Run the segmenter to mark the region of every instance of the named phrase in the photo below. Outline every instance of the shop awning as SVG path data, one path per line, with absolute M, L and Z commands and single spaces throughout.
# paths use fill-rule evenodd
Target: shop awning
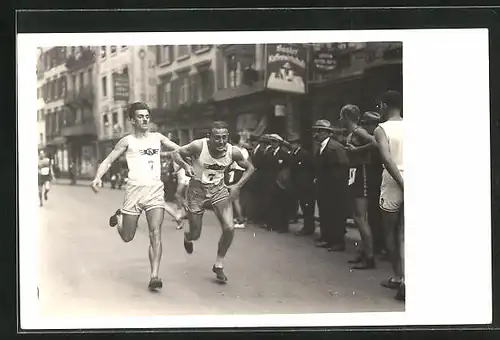
M 64 145 L 66 143 L 67 139 L 64 137 L 60 136 L 48 141 L 47 141 L 46 145 L 49 146 L 55 146 Z

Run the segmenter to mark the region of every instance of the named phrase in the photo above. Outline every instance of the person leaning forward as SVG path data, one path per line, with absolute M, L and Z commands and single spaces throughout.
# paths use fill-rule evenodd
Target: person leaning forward
M 319 146 L 315 156 L 315 179 L 320 221 L 320 238 L 316 244 L 317 247 L 326 248 L 330 251 L 345 251 L 345 246 L 346 220 L 348 214 L 347 210 L 349 163 L 346 153 L 340 142 L 334 138 L 334 131 L 329 120 L 318 120 L 313 127 L 313 136 Z

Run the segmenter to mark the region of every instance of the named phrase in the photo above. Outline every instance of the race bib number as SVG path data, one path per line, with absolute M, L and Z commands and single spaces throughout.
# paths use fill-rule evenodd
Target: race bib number
M 151 171 L 154 171 L 154 161 L 152 160 L 150 160 L 148 161 Z
M 229 183 L 233 183 L 235 175 L 235 172 L 234 171 L 230 171 L 229 174 Z
M 202 182 L 206 184 L 210 183 L 211 184 L 219 182 L 221 178 L 221 174 L 220 174 L 216 172 L 205 172 L 204 174 L 203 172 Z
M 49 168 L 47 167 L 44 167 L 43 169 L 42 167 L 40 171 L 41 175 L 49 175 Z
M 349 180 L 348 184 L 349 186 L 353 184 L 355 180 L 356 170 L 356 168 L 350 168 L 349 171 Z

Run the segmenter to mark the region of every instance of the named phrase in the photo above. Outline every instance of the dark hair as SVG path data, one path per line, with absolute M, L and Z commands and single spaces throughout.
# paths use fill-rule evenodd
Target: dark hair
M 342 107 L 340 113 L 341 117 L 345 118 L 349 120 L 358 122 L 359 121 L 361 116 L 360 109 L 355 105 L 351 104 L 347 104 Z
M 147 110 L 149 114 L 150 113 L 151 113 L 149 106 L 147 104 L 140 102 L 135 102 L 131 104 L 130 105 L 128 111 L 128 116 L 131 120 L 132 119 L 135 117 L 135 112 L 139 110 Z
M 222 121 L 214 121 L 212 124 L 212 130 L 215 129 L 228 129 L 228 124 L 226 122 Z
M 387 91 L 380 96 L 380 102 L 385 103 L 389 109 L 390 108 L 401 109 L 402 107 L 402 97 L 400 93 L 399 92 L 390 90 L 391 91 Z

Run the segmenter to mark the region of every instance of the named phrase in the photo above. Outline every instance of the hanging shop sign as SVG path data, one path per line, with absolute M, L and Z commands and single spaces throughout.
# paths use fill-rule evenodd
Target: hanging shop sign
M 307 51 L 303 45 L 297 44 L 270 44 L 266 46 L 266 88 L 287 92 L 303 94 L 306 93 L 307 69 L 306 63 Z

